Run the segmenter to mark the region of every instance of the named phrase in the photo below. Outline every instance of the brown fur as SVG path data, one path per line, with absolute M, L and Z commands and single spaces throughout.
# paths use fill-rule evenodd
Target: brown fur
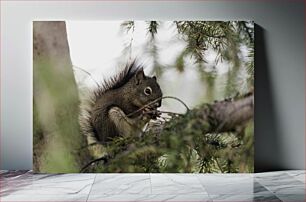
M 82 130 L 89 138 L 89 145 L 92 141 L 96 140 L 104 144 L 112 140 L 112 138 L 129 133 L 131 133 L 132 128 L 128 128 L 128 124 L 132 125 L 140 122 L 140 113 L 136 114 L 132 117 L 127 117 L 126 115 L 131 113 L 143 106 L 162 96 L 161 90 L 157 82 L 155 77 L 148 77 L 144 75 L 142 67 L 136 65 L 135 61 L 125 67 L 124 70 L 115 76 L 104 82 L 104 84 L 93 92 L 93 96 L 81 115 L 80 120 Z M 144 92 L 145 87 L 150 87 L 152 90 L 152 94 L 148 96 Z M 117 109 L 117 111 L 111 110 L 114 112 L 110 120 L 110 110 L 113 109 Z M 118 112 L 119 109 L 122 112 Z M 160 107 L 161 102 L 159 104 Z

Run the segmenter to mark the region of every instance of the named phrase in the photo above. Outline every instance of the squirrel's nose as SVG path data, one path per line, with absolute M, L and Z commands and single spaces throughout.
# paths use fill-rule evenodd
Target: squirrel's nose
M 159 101 L 154 104 L 158 107 L 161 107 L 161 100 L 159 100 Z

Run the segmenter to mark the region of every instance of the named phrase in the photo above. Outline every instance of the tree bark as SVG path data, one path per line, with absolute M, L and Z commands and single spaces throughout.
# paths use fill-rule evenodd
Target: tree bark
M 193 129 L 201 131 L 203 135 L 209 133 L 238 132 L 244 128 L 245 124 L 253 118 L 254 114 L 254 97 L 253 93 L 249 93 L 241 97 L 220 101 L 216 101 L 211 104 L 205 104 L 197 108 L 191 110 L 186 113 L 160 125 L 150 125 L 150 131 L 155 131 L 155 133 L 160 133 L 161 136 L 165 135 L 171 131 L 175 131 L 179 133 L 184 133 L 185 135 L 189 135 L 194 132 Z
M 34 171 L 39 172 L 54 172 L 59 173 L 74 172 L 78 172 L 81 166 L 82 156 L 78 154 L 80 148 L 86 142 L 80 132 L 78 123 L 79 103 L 78 91 L 73 72 L 70 56 L 65 22 L 61 21 L 35 21 L 33 24 L 33 78 L 34 85 L 33 89 L 34 127 L 33 141 L 34 153 Z
M 209 133 L 218 133 L 234 131 L 238 127 L 242 126 L 252 118 L 254 113 L 254 98 L 253 94 L 250 94 L 245 97 L 235 100 L 228 100 L 216 102 L 199 110 L 198 118 L 208 121 L 209 126 L 206 131 L 202 132 Z

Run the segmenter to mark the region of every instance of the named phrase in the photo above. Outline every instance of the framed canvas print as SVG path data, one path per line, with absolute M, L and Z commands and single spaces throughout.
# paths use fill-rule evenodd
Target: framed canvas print
M 76 173 L 80 172 L 125 173 L 222 173 L 254 172 L 254 23 L 250 21 L 204 21 L 33 21 L 33 167 L 35 172 L 50 173 Z

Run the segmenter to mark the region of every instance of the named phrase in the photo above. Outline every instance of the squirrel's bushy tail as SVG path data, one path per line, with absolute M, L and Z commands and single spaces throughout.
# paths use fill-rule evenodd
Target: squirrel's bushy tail
M 82 98 L 80 108 L 79 122 L 82 133 L 87 137 L 87 141 L 88 145 L 95 144 L 93 143 L 98 143 L 98 140 L 93 127 L 92 122 L 92 110 L 97 100 L 102 96 L 108 91 L 119 88 L 128 82 L 136 73 L 136 72 L 142 68 L 142 66 L 136 64 L 136 60 L 133 60 L 127 64 L 122 70 L 114 76 L 106 80 L 103 80 L 101 84 L 99 84 L 97 88 L 89 91 L 89 95 L 84 98 Z

